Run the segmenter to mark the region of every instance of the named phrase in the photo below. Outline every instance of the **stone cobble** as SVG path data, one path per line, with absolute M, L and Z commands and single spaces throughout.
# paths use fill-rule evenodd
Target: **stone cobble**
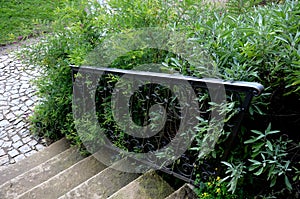
M 44 148 L 45 144 L 38 138 L 30 134 L 28 118 L 33 113 L 33 109 L 38 100 L 35 87 L 32 85 L 31 81 L 40 75 L 39 71 L 33 66 L 29 67 L 22 64 L 15 54 L 17 48 L 12 51 L 4 50 L 6 51 L 0 49 L 0 166 L 12 164 L 25 158 Z

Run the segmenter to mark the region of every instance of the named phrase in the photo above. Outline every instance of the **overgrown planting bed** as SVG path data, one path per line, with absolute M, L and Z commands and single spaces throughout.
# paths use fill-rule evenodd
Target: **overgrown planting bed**
M 45 136 L 53 140 L 65 135 L 76 145 L 82 146 L 81 140 L 77 134 L 72 113 L 72 82 L 70 64 L 79 66 L 87 63 L 86 56 L 110 36 L 118 33 L 124 34 L 131 30 L 148 27 L 158 27 L 168 31 L 182 30 L 188 39 L 198 43 L 209 56 L 213 67 L 218 69 L 218 77 L 225 80 L 238 81 L 258 82 L 264 85 L 265 90 L 261 97 L 254 99 L 244 119 L 235 146 L 226 157 L 224 153 L 226 147 L 224 145 L 231 131 L 224 132 L 215 149 L 212 153 L 200 162 L 223 160 L 216 174 L 207 179 L 199 178 L 197 180 L 199 198 L 268 198 L 272 196 L 279 198 L 299 198 L 300 188 L 300 158 L 299 154 L 300 146 L 299 126 L 300 110 L 299 106 L 300 94 L 299 86 L 300 82 L 300 5 L 298 1 L 287 1 L 274 4 L 251 4 L 252 1 L 229 1 L 225 7 L 205 4 L 201 1 L 145 1 L 141 0 L 129 1 L 112 0 L 108 2 L 109 7 L 103 7 L 94 1 L 84 2 L 80 5 L 69 4 L 63 9 L 56 10 L 60 17 L 53 25 L 53 34 L 47 37 L 44 42 L 33 47 L 26 53 L 30 63 L 40 67 L 45 71 L 45 76 L 36 81 L 41 96 L 44 100 L 35 110 L 35 115 L 31 118 L 32 124 L 32 132 Z M 115 60 L 109 66 L 113 68 L 132 69 L 139 65 L 152 63 L 161 64 L 160 72 L 177 73 L 202 78 L 203 70 L 200 66 L 191 64 L 175 53 L 153 49 L 142 48 L 131 51 Z M 108 125 L 113 123 L 109 113 L 101 119 L 102 124 Z M 202 128 L 195 128 L 195 132 L 199 135 L 206 132 L 207 126 L 203 125 Z

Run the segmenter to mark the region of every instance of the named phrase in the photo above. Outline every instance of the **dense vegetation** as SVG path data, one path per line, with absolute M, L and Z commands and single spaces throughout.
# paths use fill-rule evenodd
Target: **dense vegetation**
M 65 135 L 75 144 L 81 146 L 81 141 L 75 131 L 71 105 L 72 101 L 72 85 L 69 65 L 80 65 L 86 62 L 85 57 L 109 35 L 143 27 L 159 27 L 170 31 L 183 30 L 190 39 L 200 44 L 209 53 L 217 67 L 222 79 L 259 82 L 265 86 L 264 94 L 253 101 L 238 138 L 238 143 L 223 163 L 220 177 L 213 175 L 209 181 L 197 180 L 200 187 L 197 191 L 200 197 L 207 198 L 269 198 L 273 197 L 282 198 L 299 198 L 300 188 L 300 151 L 299 127 L 300 110 L 299 106 L 300 96 L 299 86 L 300 82 L 300 4 L 296 1 L 288 1 L 272 4 L 267 1 L 260 2 L 254 1 L 229 1 L 226 6 L 220 5 L 205 4 L 201 1 L 179 1 L 109 0 L 109 8 L 101 6 L 96 2 L 83 0 L 81 4 L 68 3 L 66 8 L 55 10 L 60 18 L 54 22 L 53 27 L 54 32 L 38 44 L 26 52 L 30 64 L 34 64 L 44 69 L 45 75 L 36 81 L 43 102 L 35 108 L 35 113 L 31 119 L 33 133 L 45 136 L 53 140 Z M 196 69 L 188 72 L 178 56 L 159 51 L 140 49 L 118 59 L 113 63 L 113 67 L 130 68 L 135 64 L 150 63 L 154 60 L 163 61 L 168 70 L 172 70 L 181 73 L 201 77 Z M 222 157 L 222 150 L 216 150 L 217 156 Z

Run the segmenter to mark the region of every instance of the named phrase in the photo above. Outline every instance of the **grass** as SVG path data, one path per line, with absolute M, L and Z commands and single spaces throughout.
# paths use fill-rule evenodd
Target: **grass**
M 55 9 L 59 7 L 59 8 L 63 8 L 66 4 L 64 3 L 69 0 L 0 0 L 0 45 L 4 45 L 16 42 L 25 39 L 29 37 L 40 35 L 41 33 L 50 32 L 50 23 L 56 19 Z M 72 0 L 77 2 L 81 0 L 79 0 Z

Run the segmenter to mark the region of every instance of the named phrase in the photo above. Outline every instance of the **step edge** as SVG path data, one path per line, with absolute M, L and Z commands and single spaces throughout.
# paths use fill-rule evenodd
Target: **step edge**
M 178 193 L 184 189 L 188 189 L 192 192 L 193 192 L 194 197 L 190 199 L 195 199 L 193 198 L 197 199 L 198 198 L 195 192 L 194 193 L 194 188 L 195 188 L 192 184 L 186 183 L 180 187 L 168 196 L 164 198 L 167 199 L 172 199 L 174 195 L 174 194 Z
M 56 178 L 57 178 L 61 175 L 62 175 L 67 172 L 78 166 L 80 164 L 82 164 L 82 162 L 89 161 L 90 158 L 96 159 L 92 156 L 93 155 L 89 156 L 83 159 L 75 164 L 74 164 L 68 168 L 62 171 L 54 176 L 53 176 L 47 180 L 32 188 L 18 196 L 17 199 L 22 198 L 22 197 L 30 192 L 31 192 L 39 187 L 40 187 L 45 184 Z M 85 182 L 84 180 L 83 184 Z M 61 197 L 60 195 L 59 197 Z
M 28 176 L 32 177 L 32 172 L 34 172 L 36 170 L 44 170 L 41 168 L 43 168 L 51 163 L 56 165 L 60 163 L 62 157 L 64 159 L 69 159 L 69 157 L 73 156 L 73 158 L 75 158 L 73 163 L 68 166 L 63 170 L 54 173 L 54 175 L 50 176 L 50 178 L 67 169 L 76 163 L 85 158 L 79 154 L 78 149 L 74 147 L 71 147 L 53 157 L 48 160 L 25 172 L 0 185 L 0 195 L 1 193 L 1 189 L 2 189 L 8 186 L 16 181 L 22 180 L 26 178 L 26 176 Z M 21 194 L 23 193 L 19 193 L 17 194 Z M 36 176 L 37 174 L 33 175 Z
M 109 170 L 116 170 L 123 173 L 127 173 L 128 172 L 124 172 L 116 169 L 114 167 L 115 164 L 117 164 L 120 162 L 118 161 L 119 162 L 115 162 L 114 165 L 111 165 L 106 167 L 106 168 L 101 171 L 88 179 L 77 186 L 73 188 L 58 198 L 59 199 L 64 199 L 65 197 L 69 198 L 68 194 L 72 194 L 70 193 L 77 191 L 75 190 L 80 189 L 85 186 L 88 186 L 88 182 L 89 183 L 100 176 L 101 176 Z M 130 183 L 132 182 L 130 182 L 126 184 L 120 188 L 120 189 L 126 186 Z M 136 178 L 131 181 L 133 181 L 140 177 L 141 176 L 137 176 Z M 123 160 L 119 160 L 121 161 Z
M 0 185 L 4 184 L 5 183 L 9 180 L 14 178 L 23 173 L 28 171 L 37 166 L 41 164 L 47 160 L 50 159 L 70 148 L 70 143 L 65 139 L 67 138 L 63 138 L 59 140 L 30 156 L 14 164 L 9 165 L 2 168 L 0 166 L 0 176 L 4 176 L 5 173 L 6 175 L 11 177 L 5 178 L 1 177 L 0 180 Z M 40 156 L 44 157 L 40 162 L 36 162 L 36 158 Z M 51 151 L 52 149 L 58 147 L 56 146 L 60 146 L 52 154 Z M 51 154 L 50 156 L 48 155 Z
M 117 196 L 117 194 L 123 190 L 127 189 L 125 188 L 131 185 L 132 184 L 137 182 L 145 177 L 145 175 L 148 175 L 152 173 L 155 173 L 159 179 L 161 181 L 165 183 L 166 183 L 167 187 L 168 185 L 170 189 L 171 187 L 171 189 L 174 193 L 174 189 L 160 176 L 154 171 L 156 170 L 151 169 L 149 170 L 148 171 L 144 173 L 140 176 L 126 185 L 124 186 L 120 189 L 107 198 L 108 199 L 110 199 L 116 196 Z

